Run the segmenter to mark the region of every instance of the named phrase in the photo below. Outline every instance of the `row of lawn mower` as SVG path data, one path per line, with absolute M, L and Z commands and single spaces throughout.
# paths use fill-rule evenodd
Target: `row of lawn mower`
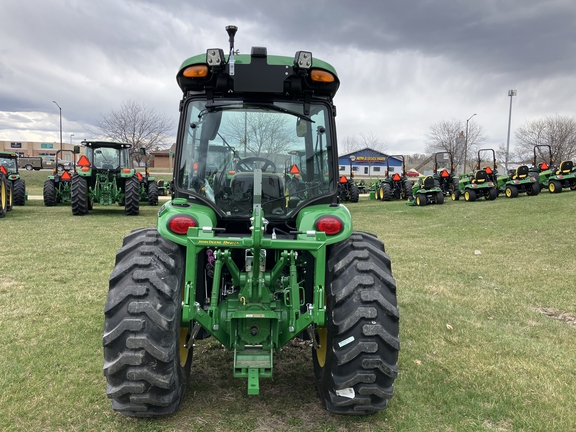
M 529 196 L 537 196 L 542 189 L 548 189 L 550 193 L 560 193 L 564 189 L 576 190 L 576 169 L 570 160 L 562 162 L 556 166 L 549 145 L 539 145 L 534 147 L 534 155 L 531 166 L 521 165 L 503 175 L 498 174 L 495 152 L 493 149 L 480 149 L 477 154 L 478 158 L 474 172 L 456 176 L 452 152 L 439 152 L 434 155 L 434 165 L 433 174 L 419 177 L 416 181 L 409 180 L 405 168 L 404 157 L 400 155 L 390 156 L 402 160 L 402 172 L 389 175 L 389 166 L 387 166 L 385 178 L 376 180 L 370 187 L 370 196 L 378 200 L 405 199 L 408 205 L 423 206 L 429 204 L 443 204 L 445 196 L 450 196 L 452 200 L 457 201 L 462 197 L 466 201 L 475 201 L 479 198 L 494 200 L 501 194 L 513 199 L 523 192 Z M 487 153 L 490 163 L 482 168 L 482 161 L 486 159 Z M 449 165 L 442 167 L 441 160 L 449 161 Z

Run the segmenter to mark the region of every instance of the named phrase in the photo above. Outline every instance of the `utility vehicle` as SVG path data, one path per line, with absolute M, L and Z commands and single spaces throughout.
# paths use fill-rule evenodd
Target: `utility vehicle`
M 265 47 L 253 47 L 250 54 L 238 54 L 234 48 L 235 26 L 227 26 L 230 48 L 228 56 L 220 48 L 184 60 L 176 78 L 183 93 L 175 154 L 173 198 L 160 208 L 156 228 L 137 229 L 125 237 L 110 278 L 104 321 L 104 373 L 113 408 L 129 416 L 151 416 L 171 413 L 179 407 L 187 388 L 195 341 L 212 336 L 233 353 L 232 375 L 246 380 L 249 395 L 260 394 L 260 380 L 272 376 L 274 353 L 296 337 L 310 339 L 316 383 L 321 400 L 329 411 L 346 414 L 369 414 L 387 407 L 398 371 L 399 321 L 395 282 L 383 243 L 374 235 L 354 230 L 349 210 L 338 201 L 338 156 L 333 98 L 340 84 L 334 67 L 302 50 L 293 57 L 268 55 Z M 229 170 L 209 166 L 216 145 L 244 150 L 240 160 L 234 162 L 234 174 L 228 179 Z M 297 169 L 303 184 L 296 192 L 286 188 L 287 177 L 283 165 L 290 149 L 306 153 Z M 233 161 L 235 151 L 228 151 L 222 167 Z

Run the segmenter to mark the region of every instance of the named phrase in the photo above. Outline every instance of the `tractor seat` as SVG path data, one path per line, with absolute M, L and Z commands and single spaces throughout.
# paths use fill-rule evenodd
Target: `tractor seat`
M 520 179 L 518 180 L 523 179 L 527 177 L 529 173 L 529 170 L 527 166 L 526 165 L 522 165 L 517 168 L 513 176 L 512 177 L 513 180 Z
M 559 169 L 556 171 L 556 175 L 563 174 L 568 174 L 572 171 L 573 167 L 573 162 L 570 160 L 565 161 L 561 162 Z
M 423 189 L 431 189 L 435 187 L 435 184 L 433 176 L 429 176 L 431 175 L 425 177 L 422 183 L 423 185 Z
M 284 189 L 283 180 L 280 174 L 262 172 L 262 206 L 266 214 L 282 212 L 285 204 L 284 195 Z M 254 182 L 254 172 L 241 172 L 235 174 L 231 181 L 230 187 L 234 201 L 237 203 L 240 211 L 251 213 L 253 206 Z
M 488 179 L 487 174 L 485 170 L 477 170 L 472 179 L 472 183 L 483 183 Z

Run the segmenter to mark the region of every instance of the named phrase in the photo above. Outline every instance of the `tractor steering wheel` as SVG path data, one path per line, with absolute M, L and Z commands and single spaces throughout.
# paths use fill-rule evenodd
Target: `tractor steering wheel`
M 241 160 L 237 162 L 235 167 L 235 171 L 240 172 L 254 172 L 254 167 L 253 163 L 258 162 L 262 162 L 261 170 L 264 172 L 270 167 L 272 168 L 272 172 L 276 172 L 276 166 L 273 161 L 263 157 L 248 157 Z

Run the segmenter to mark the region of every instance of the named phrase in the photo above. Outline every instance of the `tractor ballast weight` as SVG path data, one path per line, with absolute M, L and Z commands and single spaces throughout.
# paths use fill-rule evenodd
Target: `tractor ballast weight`
M 459 180 L 459 188 L 451 194 L 452 200 L 458 200 L 462 195 L 466 201 L 474 201 L 478 198 L 484 198 L 487 200 L 494 200 L 498 197 L 497 178 L 497 164 L 494 149 L 480 149 L 478 152 L 478 157 L 474 173 L 460 175 Z M 481 169 L 482 161 L 481 154 L 484 152 L 491 152 L 492 156 L 492 166 L 487 166 Z
M 76 155 L 80 153 L 80 146 L 74 146 L 74 150 L 59 150 L 56 152 L 55 165 L 53 172 L 44 183 L 43 190 L 43 201 L 46 206 L 54 206 L 60 203 L 71 203 L 72 199 L 72 177 L 76 170 Z M 60 165 L 59 160 L 64 152 L 70 152 L 72 156 L 72 164 L 69 166 Z M 59 165 L 64 167 L 62 171 L 58 170 Z
M 384 201 L 389 201 L 392 199 L 399 199 L 410 200 L 412 197 L 412 189 L 413 183 L 408 180 L 405 167 L 405 159 L 403 155 L 394 155 L 386 157 L 386 162 L 387 166 L 384 179 L 380 183 L 376 195 L 377 199 Z M 402 168 L 400 173 L 396 173 L 391 174 L 389 162 L 390 158 L 400 159 L 402 163 Z
M 530 174 L 537 176 L 541 188 L 547 188 L 550 193 L 560 193 L 565 188 L 572 190 L 576 190 L 576 170 L 572 161 L 570 160 L 563 161 L 558 165 L 555 164 L 550 145 L 536 145 L 533 149 L 534 154 L 531 167 L 529 168 Z M 547 149 L 548 158 L 542 157 L 542 149 Z M 541 157 L 538 159 L 538 153 L 540 153 Z M 541 159 L 541 162 L 537 162 Z
M 233 49 L 236 27 L 229 26 L 230 54 L 215 48 L 184 61 L 176 77 L 183 94 L 174 163 L 173 198 L 159 209 L 157 228 L 135 230 L 125 238 L 110 279 L 104 326 L 104 373 L 113 408 L 129 416 L 154 416 L 175 412 L 187 388 L 195 340 L 212 336 L 233 353 L 233 375 L 247 380 L 249 395 L 260 393 L 259 379 L 272 376 L 274 353 L 297 336 L 311 341 L 314 373 L 320 398 L 329 411 L 347 414 L 368 414 L 386 408 L 397 373 L 399 342 L 396 286 L 382 241 L 372 234 L 353 231 L 350 213 L 338 198 L 338 156 L 333 99 L 340 83 L 333 67 L 302 50 L 294 57 L 268 56 L 265 48 L 253 48 L 251 54 L 237 54 Z M 291 148 L 305 153 L 297 172 L 301 188 L 287 188 L 287 174 L 280 168 Z M 214 165 L 216 147 L 229 147 L 225 159 Z M 257 135 L 243 134 L 262 124 L 263 141 L 257 141 Z
M 117 203 L 125 208 L 125 215 L 139 215 L 139 183 L 135 171 L 130 165 L 130 157 L 129 150 L 132 144 L 106 141 L 82 141 L 85 153 L 79 159 L 77 163 L 77 170 L 72 177 L 72 183 L 71 198 L 73 215 L 86 215 L 93 207 L 94 203 L 107 206 Z
M 20 176 L 18 162 L 18 154 L 14 152 L 8 152 L 0 151 L 0 171 L 4 174 L 5 182 L 6 211 L 10 211 L 13 206 L 23 206 L 28 198 L 25 182 Z

